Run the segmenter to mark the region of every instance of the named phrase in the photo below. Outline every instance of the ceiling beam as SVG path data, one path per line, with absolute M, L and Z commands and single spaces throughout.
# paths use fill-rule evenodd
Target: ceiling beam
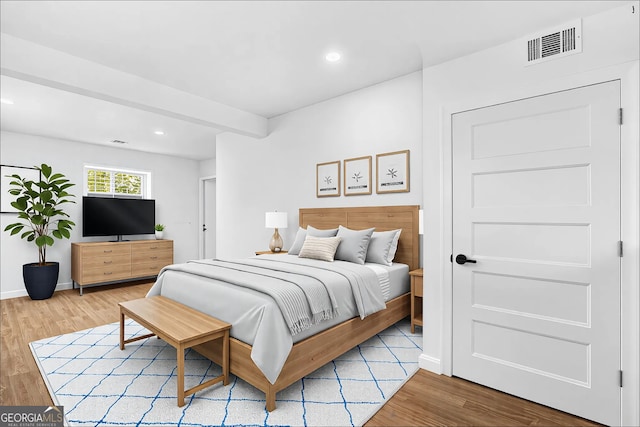
M 264 117 L 144 79 L 140 77 L 111 68 L 3 33 L 0 42 L 0 73 L 7 76 L 98 99 L 214 128 L 257 138 L 264 138 L 268 133 L 268 120 Z

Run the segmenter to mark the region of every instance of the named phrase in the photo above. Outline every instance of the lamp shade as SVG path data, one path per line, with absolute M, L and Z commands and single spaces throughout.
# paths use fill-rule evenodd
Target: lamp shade
M 265 227 L 268 228 L 283 228 L 281 229 L 287 228 L 288 221 L 287 212 L 265 212 Z

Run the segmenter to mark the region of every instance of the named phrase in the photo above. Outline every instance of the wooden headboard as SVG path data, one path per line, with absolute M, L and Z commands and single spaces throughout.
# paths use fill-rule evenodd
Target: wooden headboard
M 355 230 L 375 227 L 377 231 L 385 231 L 397 229 L 402 229 L 394 262 L 407 264 L 411 270 L 419 268 L 419 210 L 419 206 L 415 205 L 408 206 L 351 207 L 325 208 L 300 208 L 299 213 L 299 226 L 305 228 L 309 225 L 319 229 L 336 228 L 340 225 Z

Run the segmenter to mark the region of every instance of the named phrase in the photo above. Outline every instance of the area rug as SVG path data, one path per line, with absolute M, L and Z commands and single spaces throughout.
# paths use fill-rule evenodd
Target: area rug
M 224 425 L 355 426 L 364 424 L 402 385 L 418 368 L 418 359 L 421 352 L 422 335 L 411 334 L 409 321 L 401 321 L 277 394 L 276 411 L 266 412 L 264 394 L 232 374 L 228 387 L 219 383 L 187 397 L 182 408 L 176 406 L 176 350 L 155 337 L 128 344 L 124 350 L 119 350 L 119 324 L 115 323 L 33 342 L 29 345 L 55 404 L 64 406 L 66 425 L 79 426 L 220 426 Z M 185 355 L 185 387 L 190 388 L 221 373 L 220 368 L 194 351 L 188 350 Z M 146 329 L 129 319 L 126 324 L 126 337 L 147 333 Z

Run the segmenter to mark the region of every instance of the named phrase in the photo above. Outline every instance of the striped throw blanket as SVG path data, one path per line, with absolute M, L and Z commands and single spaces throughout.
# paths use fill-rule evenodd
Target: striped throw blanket
M 176 264 L 166 267 L 166 269 L 186 272 L 233 284 L 267 294 L 274 299 L 282 312 L 285 321 L 292 335 L 296 334 L 324 320 L 331 319 L 338 314 L 338 306 L 333 294 L 323 281 L 308 274 L 288 270 L 286 267 L 276 268 L 272 266 L 265 268 L 248 259 L 246 260 L 198 260 L 190 261 L 184 264 Z

